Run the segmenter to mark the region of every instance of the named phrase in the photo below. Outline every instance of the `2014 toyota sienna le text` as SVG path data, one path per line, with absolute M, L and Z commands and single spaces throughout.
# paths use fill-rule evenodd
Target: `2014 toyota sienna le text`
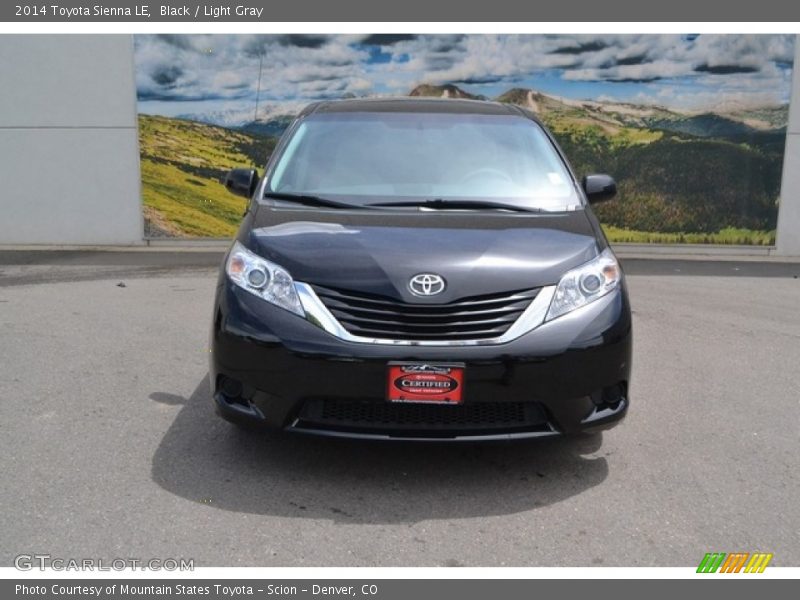
M 210 382 L 218 414 L 236 424 L 334 436 L 421 440 L 480 440 L 551 436 L 608 428 L 622 419 L 628 410 L 631 363 L 631 316 L 624 275 L 589 205 L 615 196 L 617 186 L 608 175 L 589 175 L 578 180 L 549 131 L 530 113 L 515 106 L 479 101 L 417 98 L 330 101 L 309 105 L 284 133 L 262 177 L 253 169 L 234 169 L 224 180 L 230 191 L 250 198 L 249 207 L 219 276 L 211 336 Z

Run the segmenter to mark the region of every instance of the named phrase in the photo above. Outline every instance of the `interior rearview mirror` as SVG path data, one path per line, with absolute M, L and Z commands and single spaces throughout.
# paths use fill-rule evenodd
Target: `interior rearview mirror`
M 224 181 L 224 185 L 231 193 L 248 198 L 252 197 L 259 180 L 259 176 L 257 170 L 253 169 L 237 168 L 229 171 L 226 175 Z
M 582 182 L 583 188 L 590 203 L 593 204 L 606 201 L 611 199 L 617 194 L 617 187 L 613 178 L 608 175 L 602 174 L 592 174 L 584 177 Z

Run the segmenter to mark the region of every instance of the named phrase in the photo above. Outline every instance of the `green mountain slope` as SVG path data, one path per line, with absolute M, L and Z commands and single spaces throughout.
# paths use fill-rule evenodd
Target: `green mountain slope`
M 496 100 L 516 104 L 535 112 L 553 132 L 579 175 L 595 172 L 609 172 L 619 181 L 620 197 L 595 209 L 613 241 L 774 244 L 774 239 L 785 127 L 787 114 L 784 106 L 736 112 L 689 115 L 662 108 L 622 103 L 566 100 L 524 88 L 512 88 Z M 141 165 L 147 236 L 230 236 L 240 220 L 245 201 L 229 194 L 218 181 L 228 168 L 263 164 L 292 115 L 283 115 L 273 122 L 230 129 L 185 120 L 144 116 L 140 116 Z M 415 87 L 409 95 L 478 99 L 455 85 L 424 85 Z
M 147 237 L 179 236 L 184 237 L 229 237 L 234 233 L 245 206 L 245 200 L 231 194 L 220 184 L 220 180 L 229 168 L 255 165 L 261 170 L 275 143 L 275 139 L 194 122 L 155 116 L 139 115 L 139 132 L 143 202 L 145 218 L 145 233 Z
M 607 157 L 609 165 L 599 165 L 599 170 L 607 170 L 615 174 L 619 183 L 620 195 L 615 201 L 597 207 L 598 217 L 605 223 L 634 230 L 673 233 L 687 232 L 714 233 L 726 228 L 746 229 L 763 232 L 774 229 L 777 216 L 776 200 L 778 196 L 782 161 L 780 156 L 737 144 L 716 140 L 681 140 L 674 138 L 665 138 L 651 144 L 629 147 Z
M 516 88 L 498 97 L 497 101 L 514 103 L 533 111 L 550 127 L 579 175 L 595 172 L 611 173 L 618 182 L 620 194 L 614 201 L 597 207 L 596 211 L 613 241 L 773 244 L 782 164 L 784 132 L 775 128 L 786 115 L 780 108 L 726 115 L 711 114 L 685 115 L 661 108 L 609 103 L 564 101 L 532 90 Z
M 612 102 L 580 101 L 561 99 L 526 88 L 514 88 L 496 97 L 496 101 L 517 104 L 537 114 L 555 134 L 602 136 L 611 140 L 615 145 L 622 146 L 637 143 L 650 143 L 670 134 L 686 137 L 715 138 L 734 142 L 767 147 L 771 150 L 781 152 L 788 120 L 788 106 L 767 107 L 760 109 L 733 111 L 722 113 L 680 113 L 661 107 Z

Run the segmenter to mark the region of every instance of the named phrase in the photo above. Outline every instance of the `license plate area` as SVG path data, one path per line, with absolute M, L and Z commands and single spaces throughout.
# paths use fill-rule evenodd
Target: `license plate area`
M 389 362 L 387 373 L 387 401 L 395 403 L 416 403 L 457 405 L 463 403 L 464 373 L 464 364 L 458 363 Z

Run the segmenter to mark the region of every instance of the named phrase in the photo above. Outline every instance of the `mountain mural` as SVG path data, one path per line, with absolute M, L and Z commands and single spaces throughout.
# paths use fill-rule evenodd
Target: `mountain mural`
M 408 95 L 412 97 L 436 97 L 458 99 L 485 100 L 486 97 L 469 93 L 455 85 L 451 84 L 440 85 L 420 84 L 410 91 Z
M 264 166 L 279 137 L 308 102 L 350 97 L 408 96 L 487 100 L 518 105 L 536 114 L 551 130 L 579 175 L 603 171 L 617 178 L 620 194 L 614 201 L 595 208 L 610 239 L 619 242 L 774 244 L 792 68 L 794 36 L 667 36 L 522 36 L 506 35 L 456 36 L 318 36 L 309 41 L 300 36 L 135 36 L 145 219 L 148 236 L 231 236 L 245 205 L 217 184 L 225 169 L 238 165 Z

